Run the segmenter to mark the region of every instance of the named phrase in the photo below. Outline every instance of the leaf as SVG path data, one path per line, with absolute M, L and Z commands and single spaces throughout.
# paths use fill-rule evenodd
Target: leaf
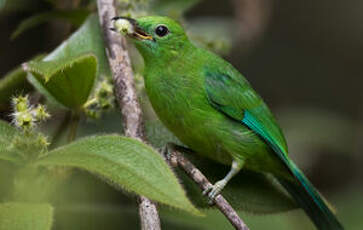
M 89 53 L 93 53 L 97 57 L 99 68 L 97 71 L 97 76 L 101 75 L 112 76 L 108 65 L 108 61 L 106 56 L 105 49 L 103 41 L 102 32 L 100 28 L 98 18 L 96 14 L 91 14 L 87 19 L 81 27 L 69 38 L 65 41 L 46 57 L 43 61 L 49 61 L 68 58 L 72 57 L 76 57 L 82 54 Z
M 0 160 L 5 160 L 13 162 L 20 162 L 21 160 L 20 155 L 15 153 L 11 147 L 11 144 L 14 137 L 19 134 L 18 130 L 16 130 L 16 128 L 12 126 L 8 123 L 4 121 L 0 120 Z
M 222 192 L 223 195 L 236 210 L 242 210 L 255 213 L 273 213 L 291 210 L 297 208 L 296 204 L 279 184 L 272 178 L 263 174 L 242 170 L 229 182 Z M 202 157 L 198 155 L 184 154 L 212 183 L 216 182 L 225 176 L 231 168 L 229 166 L 223 165 Z M 153 146 L 160 148 L 169 142 L 178 142 L 176 137 L 162 125 L 162 124 L 159 120 L 146 122 L 146 134 Z M 188 196 L 197 207 L 202 208 L 210 207 L 207 203 L 207 199 L 201 195 L 201 189 L 180 169 L 175 169 L 176 173 L 183 183 L 183 184 Z
M 83 9 L 75 9 L 73 10 L 60 10 L 50 11 L 42 13 L 37 14 L 30 17 L 21 22 L 11 36 L 11 39 L 15 39 L 18 36 L 25 31 L 37 26 L 43 23 L 49 22 L 50 20 L 59 19 L 64 20 L 78 27 L 82 24 L 88 15 L 90 11 Z
M 96 77 L 97 67 L 97 58 L 92 54 L 86 54 L 76 57 L 72 57 L 50 61 L 32 61 L 23 65 L 24 69 L 33 75 L 28 77 L 30 80 L 37 89 L 52 98 L 57 102 L 66 107 L 77 110 L 80 109 L 87 100 L 90 94 Z
M 0 79 L 0 107 L 5 107 L 10 103 L 10 99 L 13 94 L 18 90 L 18 93 L 24 93 L 28 92 L 31 88 L 31 87 L 26 80 L 26 74 L 21 67 L 19 67 L 10 72 L 10 73 L 6 74 L 4 78 Z
M 136 140 L 129 138 L 113 135 L 115 136 L 101 136 L 82 139 L 66 146 L 52 151 L 46 156 L 38 160 L 35 165 L 54 166 L 64 166 L 80 168 L 99 176 L 117 188 L 120 187 L 124 189 L 147 197 L 151 199 L 189 212 L 197 215 L 201 215 L 199 211 L 194 207 L 186 197 L 184 192 L 178 181 L 161 156 L 151 148 L 144 144 Z
M 100 75 L 107 76 L 111 76 L 104 48 L 102 35 L 96 15 L 90 15 L 86 21 L 74 34 L 51 53 L 42 60 L 48 64 L 43 63 L 38 66 L 43 69 L 38 71 L 34 68 L 30 70 L 37 73 L 35 77 L 29 73 L 28 78 L 32 84 L 52 101 L 55 101 L 64 106 L 74 109 L 79 109 L 88 97 L 92 89 L 93 83 Z M 62 69 L 67 67 L 67 77 L 59 77 L 52 80 L 52 73 L 56 76 L 64 75 Z M 30 65 L 27 63 L 24 67 L 39 67 L 34 63 Z M 50 67 L 56 67 L 56 71 L 52 71 Z M 96 75 L 92 74 L 91 74 L 96 68 Z M 97 69 L 94 64 L 97 60 Z M 75 80 L 77 85 L 73 85 Z M 58 90 L 57 87 L 63 87 Z M 46 85 L 44 81 L 48 81 Z M 38 76 L 43 74 L 43 77 Z M 77 65 L 72 64 L 77 63 Z
M 50 230 L 52 226 L 53 218 L 53 208 L 50 204 L 44 203 L 45 204 L 29 203 L 24 203 L 11 202 L 7 203 L 0 204 L 0 230 Z
M 32 86 L 27 82 L 26 77 L 26 72 L 20 67 L 18 67 L 8 73 L 0 79 L 0 109 L 10 104 L 10 100 L 12 96 L 22 93 L 23 94 L 29 92 L 32 88 Z M 32 59 L 35 60 L 40 60 L 45 55 L 39 55 Z

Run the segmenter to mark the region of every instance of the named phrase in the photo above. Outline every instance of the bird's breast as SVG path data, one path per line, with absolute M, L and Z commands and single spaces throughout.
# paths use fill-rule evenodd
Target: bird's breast
M 153 108 L 159 118 L 167 128 L 171 131 L 185 144 L 194 150 L 204 155 L 202 151 L 209 154 L 213 152 L 215 160 L 225 163 L 230 163 L 230 156 L 222 151 L 220 144 L 220 139 L 216 136 L 219 130 L 215 130 L 214 122 L 218 122 L 217 116 L 221 116 L 209 104 L 202 84 L 196 80 L 193 81 L 193 77 L 189 77 L 182 74 L 170 76 L 149 76 L 155 79 L 148 79 L 145 83 L 147 93 Z M 155 81 L 158 77 L 159 79 Z

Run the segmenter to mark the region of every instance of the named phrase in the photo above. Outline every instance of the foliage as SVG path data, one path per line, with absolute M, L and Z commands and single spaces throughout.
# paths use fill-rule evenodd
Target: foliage
M 0 121 L 0 148 L 1 150 L 0 155 L 0 159 L 14 162 L 19 162 L 21 159 L 19 155 L 20 154 L 14 154 L 14 152 L 9 148 L 9 144 L 16 135 L 17 134 L 17 130 L 9 125 L 2 121 Z
M 23 91 L 28 92 L 31 88 L 27 83 L 25 80 L 26 78 L 26 74 L 20 67 L 16 69 L 15 69 L 9 73 L 4 78 L 0 80 L 0 91 L 5 93 L 0 93 L 0 102 L 1 106 L 5 106 L 9 101 L 10 98 L 14 92 L 14 88 L 16 90 L 20 88 L 25 90 Z M 4 90 L 4 89 L 8 89 L 9 90 Z
M 89 137 L 72 143 L 48 152 L 46 148 L 42 148 L 41 143 L 46 147 L 46 144 L 42 142 L 37 142 L 36 136 L 41 136 L 32 129 L 27 128 L 19 130 L 0 120 L 0 159 L 12 162 L 16 164 L 18 168 L 16 175 L 14 179 L 15 183 L 13 199 L 21 201 L 33 201 L 42 200 L 48 196 L 46 192 L 52 192 L 51 187 L 54 186 L 53 182 L 59 175 L 59 167 L 73 167 L 85 170 L 91 173 L 99 176 L 99 178 L 109 183 L 118 189 L 121 188 L 128 191 L 143 195 L 161 203 L 182 209 L 193 214 L 201 215 L 199 211 L 188 201 L 183 190 L 174 175 L 160 155 L 151 148 L 140 142 L 129 138 L 117 136 L 107 136 Z M 10 222 L 6 222 L 8 229 L 12 226 Z M 23 208 L 23 216 L 29 209 Z M 4 214 L 0 212 L 0 217 L 7 218 Z M 43 193 L 43 197 L 38 196 L 40 191 Z M 7 209 L 0 209 L 2 211 L 8 213 Z M 26 220 L 32 219 L 27 216 Z M 15 206 L 21 208 L 24 206 Z M 28 224 L 24 222 L 24 226 Z
M 27 73 L 20 67 L 17 67 L 8 73 L 2 78 L 0 80 L 0 109 L 2 109 L 6 108 L 10 101 L 11 97 L 11 96 L 16 95 L 20 93 L 25 93 L 29 92 L 32 88 L 32 87 L 26 80 Z M 39 55 L 32 59 L 35 60 L 40 60 L 45 55 Z
M 176 207 L 190 212 L 194 214 L 200 215 L 199 211 L 194 208 L 185 196 L 184 192 L 177 181 L 174 175 L 160 155 L 151 148 L 136 140 L 124 137 L 115 136 L 107 136 L 89 137 L 52 151 L 46 156 L 39 159 L 35 164 L 46 166 L 62 166 L 75 167 L 89 171 L 91 173 L 99 175 L 105 180 L 117 188 L 122 188 L 126 190 L 132 191 L 150 198 L 161 203 Z
M 67 39 L 61 44 L 52 52 L 48 56 L 43 59 L 43 61 L 55 61 L 55 60 L 71 58 L 79 56 L 83 54 L 90 53 L 94 54 L 97 58 L 98 63 L 97 76 L 98 77 L 102 75 L 110 76 L 110 72 L 105 52 L 103 41 L 102 32 L 100 28 L 98 20 L 97 15 L 91 14 L 87 19 L 80 28 L 76 31 Z
M 12 202 L 0 204 L 0 230 L 35 230 L 33 229 L 42 230 L 50 230 L 52 226 L 53 218 L 53 207 L 49 204 L 46 203 L 42 204 L 35 204 Z
M 91 92 L 97 72 L 97 58 L 92 54 L 85 54 L 80 56 L 65 58 L 49 61 L 30 62 L 22 66 L 27 71 L 31 73 L 29 76 L 30 80 L 37 89 L 55 101 L 64 106 L 71 109 L 79 110 L 87 100 Z
M 67 10 L 69 11 L 60 10 L 52 11 L 38 14 L 30 17 L 23 21 L 17 28 L 13 33 L 11 36 L 11 39 L 14 39 L 24 32 L 43 23 L 49 22 L 49 20 L 58 19 L 67 20 L 65 21 L 69 22 L 75 26 L 79 26 L 82 24 L 89 13 L 87 10 L 82 9 L 78 9 L 76 10 Z
M 80 110 L 87 100 L 90 94 L 97 77 L 101 75 L 106 76 L 110 76 L 103 44 L 102 36 L 96 16 L 93 15 L 85 22 L 83 26 L 51 53 L 45 57 L 42 61 L 35 61 L 24 64 L 23 68 L 30 73 L 28 77 L 30 81 L 35 87 L 52 101 L 71 109 Z

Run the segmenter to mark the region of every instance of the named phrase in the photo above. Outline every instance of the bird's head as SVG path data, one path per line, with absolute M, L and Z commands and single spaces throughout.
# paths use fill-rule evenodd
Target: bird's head
M 133 39 L 136 46 L 141 53 L 146 58 L 168 58 L 168 56 L 174 53 L 176 56 L 182 50 L 185 44 L 189 42 L 184 30 L 180 24 L 173 20 L 167 17 L 155 16 L 148 16 L 135 19 L 124 17 L 117 17 L 113 18 L 114 26 L 113 30 L 121 33 Z

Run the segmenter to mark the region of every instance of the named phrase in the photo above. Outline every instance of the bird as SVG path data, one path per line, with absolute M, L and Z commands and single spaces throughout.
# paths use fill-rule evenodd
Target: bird
M 319 230 L 342 230 L 343 226 L 338 220 L 331 206 L 322 196 L 293 161 L 289 158 L 287 144 L 281 129 L 272 113 L 264 101 L 240 72 L 228 62 L 214 53 L 195 45 L 188 37 L 183 26 L 171 18 L 160 16 L 145 16 L 140 18 L 118 17 L 113 18 L 113 30 L 130 38 L 142 56 L 145 64 L 143 76 L 148 97 L 154 110 L 164 125 L 184 144 L 198 154 L 231 167 L 227 175 L 203 192 L 212 201 L 241 169 L 245 169 L 273 175 L 306 213 Z

